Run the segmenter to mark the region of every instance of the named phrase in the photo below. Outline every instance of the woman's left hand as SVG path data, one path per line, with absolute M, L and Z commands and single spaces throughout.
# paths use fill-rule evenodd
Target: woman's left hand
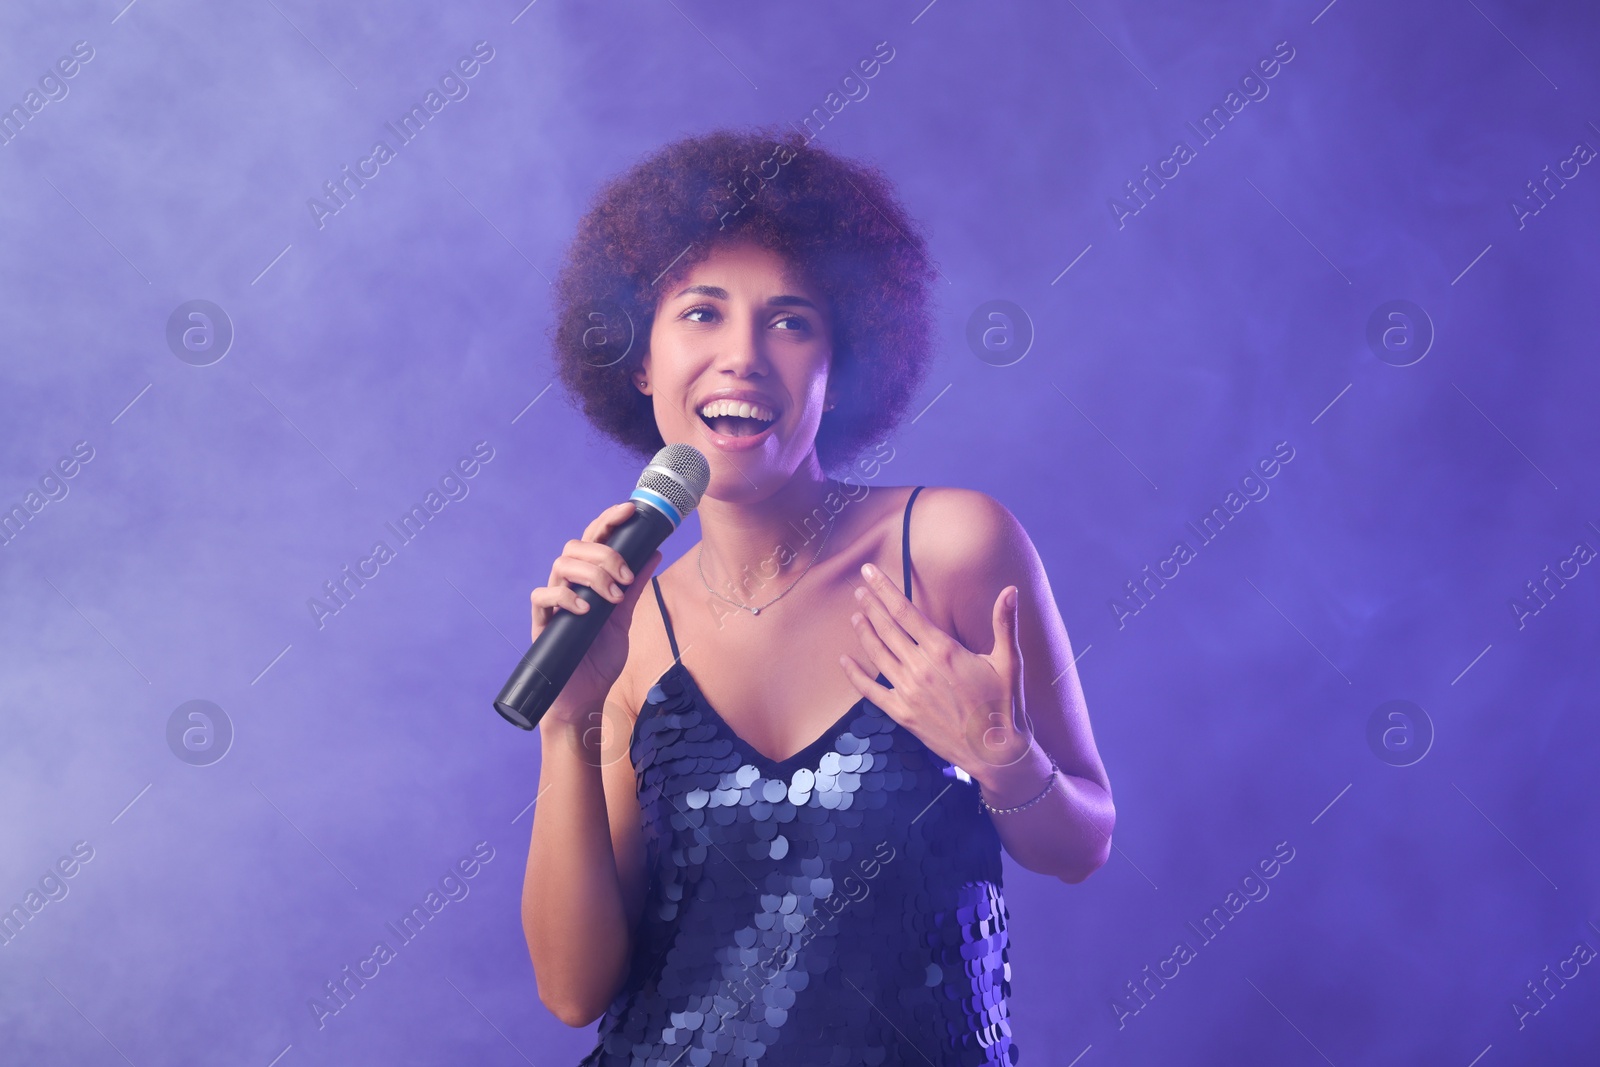
M 894 687 L 888 690 L 850 656 L 840 656 L 840 662 L 856 690 L 917 736 L 933 752 L 983 782 L 991 772 L 1025 759 L 1032 745 L 1032 729 L 1024 708 L 1023 667 L 1017 624 L 1016 585 L 1002 588 L 992 609 L 994 644 L 991 654 L 975 654 L 934 624 L 878 569 L 868 564 L 861 569 L 866 581 L 855 592 L 862 610 L 851 617 L 868 658 Z

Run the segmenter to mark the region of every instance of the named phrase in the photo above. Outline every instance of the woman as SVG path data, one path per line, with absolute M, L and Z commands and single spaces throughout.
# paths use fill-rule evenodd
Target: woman
M 535 637 L 557 609 L 588 610 L 573 588 L 588 585 L 617 605 L 583 663 L 540 723 L 543 760 L 523 897 L 523 922 L 542 1002 L 572 1027 L 601 1019 L 589 1064 L 1010 1064 L 1018 1061 L 1007 1009 L 1010 981 L 1000 849 L 1031 870 L 1079 883 L 1107 859 L 1114 814 L 1108 782 L 1093 740 L 1066 634 L 1035 548 L 1007 509 L 983 493 L 955 488 L 890 487 L 833 480 L 903 416 L 930 359 L 929 262 L 922 239 L 881 175 L 786 134 L 719 132 L 674 143 L 608 185 L 582 223 L 559 282 L 555 338 L 563 379 L 594 426 L 645 457 L 669 441 L 695 444 L 711 463 L 698 544 L 658 576 L 659 551 L 636 576 L 604 541 L 633 505 L 608 507 L 564 550 L 531 600 Z M 871 480 L 894 454 L 881 445 L 857 472 Z

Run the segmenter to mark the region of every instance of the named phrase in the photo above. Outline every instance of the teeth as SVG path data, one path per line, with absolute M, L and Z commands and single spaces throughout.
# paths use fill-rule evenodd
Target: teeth
M 732 416 L 755 419 L 766 422 L 775 421 L 776 413 L 761 405 L 732 400 L 714 400 L 702 406 L 699 413 L 708 418 L 720 416 Z

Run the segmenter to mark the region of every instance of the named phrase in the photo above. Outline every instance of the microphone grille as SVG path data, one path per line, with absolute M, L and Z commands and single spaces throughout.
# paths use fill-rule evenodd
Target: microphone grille
M 637 483 L 637 488 L 647 489 L 667 499 L 684 516 L 694 510 L 709 484 L 710 476 L 709 464 L 703 453 L 690 444 L 674 443 L 666 446 L 657 453 L 643 471 Z

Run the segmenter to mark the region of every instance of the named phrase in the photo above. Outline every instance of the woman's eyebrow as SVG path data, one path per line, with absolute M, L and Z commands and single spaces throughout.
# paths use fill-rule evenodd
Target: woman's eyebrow
M 729 293 L 721 287 L 704 284 L 697 284 L 686 287 L 674 296 L 673 300 L 689 294 L 700 295 L 720 300 L 728 300 Z M 797 306 L 806 307 L 816 311 L 821 311 L 813 302 L 799 295 L 785 294 L 772 297 L 767 302 L 768 306 Z
M 691 293 L 722 300 L 728 299 L 728 294 L 726 290 L 716 286 L 697 284 L 685 288 L 675 295 L 673 300 Z

